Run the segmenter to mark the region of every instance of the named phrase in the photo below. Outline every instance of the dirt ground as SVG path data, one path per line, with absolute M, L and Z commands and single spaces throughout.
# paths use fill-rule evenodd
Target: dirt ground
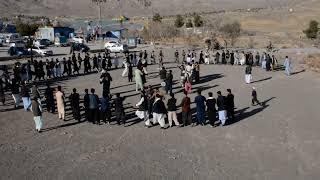
M 295 74 L 289 77 L 285 76 L 283 72 L 266 72 L 257 67 L 253 69 L 253 84 L 247 86 L 244 82 L 244 67 L 226 65 L 201 65 L 201 83 L 194 86 L 194 93 L 197 88 L 204 89 L 203 95 L 207 97 L 207 93 L 211 90 L 215 94 L 219 89 L 226 95 L 226 89 L 231 88 L 235 96 L 236 114 L 237 122 L 226 126 L 213 128 L 208 125 L 204 127 L 200 126 L 179 128 L 175 127 L 163 130 L 158 126 L 150 128 L 145 128 L 143 122 L 138 121 L 132 108 L 139 100 L 139 95 L 134 89 L 135 85 L 120 76 L 122 70 L 117 70 L 110 72 L 113 78 L 112 93 L 121 92 L 123 96 L 128 96 L 125 103 L 128 122 L 126 127 L 114 125 L 94 125 L 84 122 L 78 123 L 72 119 L 69 109 L 66 123 L 58 120 L 57 114 L 44 113 L 44 132 L 40 134 L 36 133 L 34 129 L 35 125 L 31 113 L 21 110 L 11 110 L 13 101 L 9 96 L 7 106 L 0 106 L 0 167 L 1 179 L 124 179 L 231 179 L 241 179 L 245 180 L 256 179 L 319 179 L 320 175 L 320 121 L 319 100 L 320 80 L 319 75 L 308 71 L 302 72 L 296 60 L 294 70 Z M 71 78 L 54 84 L 63 86 L 64 90 L 68 95 L 74 87 L 78 89 L 83 97 L 84 89 L 94 87 L 100 96 L 102 88 L 97 74 Z M 157 66 L 149 66 L 148 84 L 157 85 L 159 81 Z M 260 101 L 265 102 L 265 106 L 251 106 L 251 90 L 252 86 L 256 87 Z M 175 80 L 179 79 L 180 71 L 176 68 L 176 64 L 171 63 L 166 66 L 173 71 Z M 183 96 L 177 83 L 174 90 L 179 103 Z M 192 99 L 196 96 L 193 92 Z

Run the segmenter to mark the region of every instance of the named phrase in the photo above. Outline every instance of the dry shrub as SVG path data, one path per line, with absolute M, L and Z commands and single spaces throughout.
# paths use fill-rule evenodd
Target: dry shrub
M 304 64 L 313 71 L 318 72 L 320 72 L 320 54 L 316 54 L 314 55 L 310 55 L 307 57 L 303 59 L 303 64 Z

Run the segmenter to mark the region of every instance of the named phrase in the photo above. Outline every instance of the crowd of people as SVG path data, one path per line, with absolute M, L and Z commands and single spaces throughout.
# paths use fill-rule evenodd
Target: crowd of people
M 74 120 L 80 121 L 84 118 L 87 121 L 99 125 L 103 122 L 110 124 L 114 118 L 119 126 L 121 124 L 126 124 L 126 117 L 124 103 L 126 97 L 121 97 L 121 94 L 117 93 L 113 96 L 110 91 L 110 87 L 113 79 L 110 73 L 112 69 L 123 67 L 122 77 L 127 76 L 130 83 L 135 79 L 136 86 L 135 90 L 141 92 L 141 98 L 134 108 L 137 108 L 136 114 L 139 119 L 144 120 L 147 127 L 159 123 L 161 128 L 165 128 L 165 117 L 168 117 L 169 127 L 173 126 L 173 121 L 176 126 L 199 125 L 205 125 L 207 121 L 214 127 L 218 124 L 225 125 L 227 120 L 234 121 L 234 96 L 231 92 L 231 89 L 227 89 L 227 95 L 223 96 L 222 92 L 217 91 L 217 98 L 213 98 L 213 93 L 209 91 L 207 99 L 202 94 L 201 89 L 197 89 L 197 96 L 193 101 L 196 105 L 196 117 L 193 121 L 191 106 L 191 100 L 188 95 L 192 93 L 192 85 L 200 82 L 200 64 L 220 64 L 245 65 L 246 83 L 250 83 L 251 77 L 252 66 L 260 66 L 268 71 L 276 70 L 278 62 L 274 55 L 270 55 L 264 52 L 261 56 L 258 52 L 254 55 L 250 52 L 226 51 L 218 51 L 212 54 L 208 51 L 199 53 L 199 59 L 197 52 L 188 50 L 187 54 L 183 49 L 180 56 L 179 50 L 174 52 L 174 62 L 179 63 L 178 67 L 181 71 L 180 82 L 181 88 L 185 96 L 178 105 L 173 92 L 174 77 L 171 69 L 168 72 L 164 63 L 164 54 L 161 49 L 157 59 L 154 50 L 149 54 L 145 51 L 124 54 L 121 66 L 120 63 L 120 58 L 117 53 L 113 56 L 108 52 L 90 55 L 87 52 L 82 59 L 82 54 L 77 55 L 73 53 L 71 57 L 67 58 L 46 60 L 47 61 L 37 60 L 29 61 L 23 64 L 19 63 L 15 63 L 11 77 L 9 71 L 5 71 L 4 75 L 5 79 L 0 82 L 0 97 L 1 102 L 5 103 L 4 94 L 5 90 L 11 90 L 12 95 L 14 102 L 14 108 L 18 108 L 22 99 L 24 110 L 33 112 L 35 122 L 37 131 L 41 132 L 42 126 L 42 118 L 43 106 L 49 113 L 55 113 L 57 109 L 59 119 L 65 120 L 65 109 L 68 104 L 71 108 Z M 83 99 L 79 94 L 75 88 L 68 97 L 68 102 L 62 87 L 58 85 L 55 89 L 50 86 L 49 80 L 76 75 L 84 75 L 93 72 L 101 73 L 100 79 L 103 89 L 101 98 L 95 93 L 95 89 L 85 89 L 85 94 Z M 156 88 L 152 86 L 146 86 L 148 72 L 147 68 L 149 64 L 155 64 L 159 64 L 159 76 L 161 80 L 160 88 Z M 36 84 L 41 81 L 46 82 L 47 86 L 42 96 Z M 291 67 L 291 62 L 287 56 L 284 64 L 287 74 L 290 75 Z M 252 95 L 252 104 L 262 104 L 258 101 L 256 89 L 253 88 Z M 181 107 L 181 119 L 178 119 L 177 110 L 179 104 Z M 167 100 L 167 105 L 163 102 L 168 94 L 170 96 Z M 84 116 L 80 113 L 84 110 Z

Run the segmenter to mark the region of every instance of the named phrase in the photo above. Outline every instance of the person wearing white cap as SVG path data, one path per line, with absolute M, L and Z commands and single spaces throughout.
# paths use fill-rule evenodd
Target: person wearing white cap
M 258 101 L 256 89 L 255 87 L 252 87 L 252 105 L 254 106 L 256 102 L 258 105 L 260 105 L 260 102 Z

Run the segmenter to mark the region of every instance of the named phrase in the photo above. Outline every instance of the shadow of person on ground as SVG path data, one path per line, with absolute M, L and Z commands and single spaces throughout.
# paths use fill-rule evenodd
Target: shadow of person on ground
M 53 127 L 42 129 L 42 132 L 48 132 L 49 131 L 58 129 L 71 126 L 79 124 L 86 122 L 87 121 L 79 121 L 81 122 L 76 121 L 78 122 L 69 123 Z
M 272 77 L 267 77 L 269 78 L 263 78 L 265 79 L 258 80 L 251 82 L 251 84 L 264 81 L 272 79 Z
M 200 77 L 200 79 L 199 83 L 196 84 L 201 84 L 206 83 L 219 78 L 223 78 L 225 76 L 222 74 L 211 74 L 213 75 L 209 75 Z
M 306 71 L 304 68 L 303 70 L 291 73 L 291 75 L 295 75 Z
M 270 106 L 270 105 L 266 104 L 270 101 L 276 98 L 277 97 L 272 97 L 262 102 L 261 103 L 260 107 L 259 107 L 247 112 L 247 110 L 251 107 L 247 107 L 236 111 L 235 113 L 235 117 L 233 121 L 231 120 L 227 120 L 226 122 L 226 126 L 231 125 L 246 119 L 257 114 L 261 112 Z

